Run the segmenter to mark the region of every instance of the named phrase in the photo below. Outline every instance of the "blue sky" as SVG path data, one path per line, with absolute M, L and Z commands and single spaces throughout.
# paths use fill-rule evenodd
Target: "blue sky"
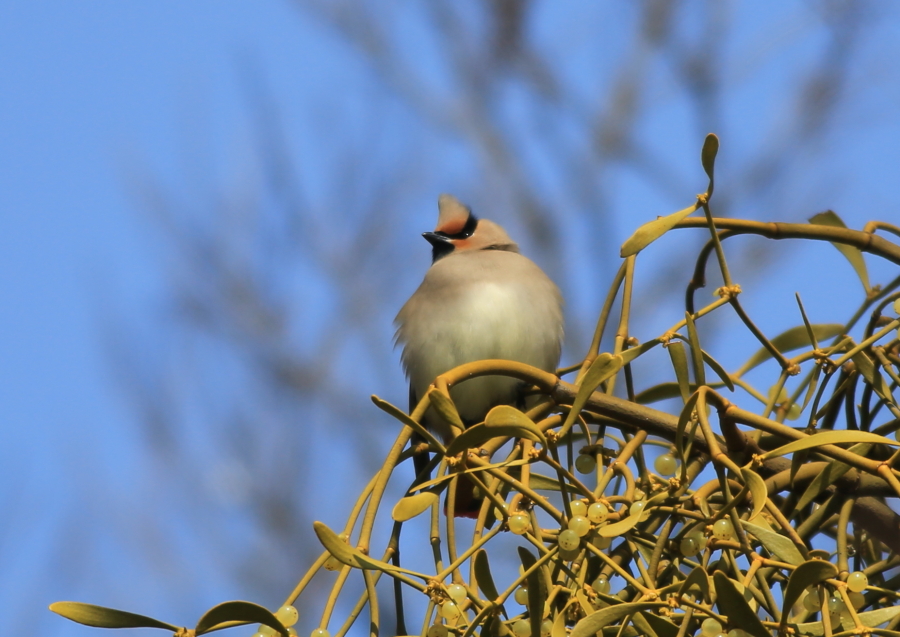
M 232 149 L 235 141 L 229 134 L 239 108 L 234 88 L 236 62 L 245 52 L 290 45 L 295 13 L 283 3 L 200 3 L 158 2 L 27 3 L 0 2 L 0 190 L 0 287 L 6 300 L 0 313 L 0 364 L 2 420 L 0 509 L 4 510 L 0 606 L 23 622 L 60 634 L 82 629 L 48 622 L 43 607 L 55 599 L 86 596 L 87 592 L 130 588 L 115 580 L 148 567 L 131 561 L 120 533 L 109 527 L 111 511 L 135 505 L 140 474 L 140 449 L 132 412 L 110 364 L 103 331 L 112 319 L 137 320 L 154 309 L 152 297 L 162 283 L 158 267 L 159 245 L 149 240 L 149 224 L 137 211 L 127 180 L 135 167 L 178 179 L 185 135 L 192 117 L 202 121 L 204 135 Z
M 413 147 L 424 178 L 412 170 L 413 192 L 397 199 L 397 246 L 414 260 L 400 268 L 395 291 L 373 319 L 374 329 L 385 335 L 378 351 L 390 357 L 391 315 L 416 284 L 427 263 L 427 247 L 417 236 L 433 222 L 434 201 L 441 190 L 458 192 L 477 208 L 489 206 L 498 178 L 462 137 L 411 114 L 411 107 L 386 92 L 368 60 L 343 42 L 339 31 L 286 2 L 93 0 L 79 3 L 0 0 L 0 380 L 0 607 L 10 632 L 37 629 L 55 634 L 89 634 L 44 612 L 48 602 L 72 598 L 167 615 L 161 618 L 187 622 L 203 605 L 253 592 L 220 573 L 217 557 L 204 552 L 202 533 L 179 522 L 168 498 L 178 490 L 148 456 L 135 411 L 110 360 L 109 332 L 154 336 L 167 283 L 165 266 L 172 250 L 142 209 L 139 187 L 146 178 L 172 188 L 185 208 L 201 209 L 214 197 L 253 188 L 260 176 L 245 88 L 256 77 L 284 115 L 285 146 L 295 154 L 308 198 L 326 214 L 328 197 L 340 188 L 337 151 L 379 141 L 366 177 L 376 184 L 398 179 L 391 159 Z M 890 4 L 875 4 L 882 17 L 871 23 L 852 61 L 846 93 L 829 133 L 782 167 L 779 185 L 735 206 L 735 214 L 797 221 L 830 206 L 855 228 L 870 218 L 897 219 L 896 171 L 900 160 L 900 77 L 897 70 L 900 23 Z M 780 97 L 819 50 L 824 31 L 811 23 L 808 3 L 729 4 L 735 27 L 721 49 L 728 60 L 720 126 L 720 195 L 737 201 L 749 189 L 737 181 L 754 155 L 775 148 L 792 114 Z M 707 122 L 696 122 L 664 59 L 653 66 L 638 138 L 672 165 L 681 200 L 628 166 L 613 166 L 602 176 L 610 215 L 601 245 L 617 247 L 639 223 L 683 207 L 705 186 L 697 159 Z M 537 11 L 532 34 L 584 104 L 593 103 L 615 77 L 633 15 L 623 3 L 609 3 L 600 32 L 592 30 L 599 10 L 588 8 L 558 14 L 544 2 Z M 429 92 L 450 100 L 452 85 L 415 10 L 392 4 L 394 19 L 410 25 L 396 46 L 415 54 L 411 64 L 430 80 Z M 569 281 L 571 320 L 583 333 L 605 288 L 575 259 L 551 266 Z M 524 137 L 521 152 L 535 162 L 533 168 L 561 208 L 578 199 L 561 187 L 560 169 Z M 400 403 L 403 382 L 397 368 L 368 374 L 372 387 L 359 388 L 361 395 L 385 391 Z M 529 126 L 538 118 L 517 100 L 517 87 L 510 84 L 500 117 Z M 565 232 L 582 255 L 591 224 L 573 208 Z M 854 285 L 853 273 L 841 263 L 832 275 L 810 291 Z M 799 262 L 835 262 L 829 245 L 798 253 Z M 764 268 L 767 290 L 789 300 L 794 288 L 778 288 L 780 273 Z M 561 142 L 578 148 L 576 117 L 559 124 Z M 765 313 L 762 322 L 774 331 L 795 324 L 797 318 Z M 174 595 L 166 581 L 175 573 L 192 596 Z M 235 514 L 233 536 L 258 539 Z M 500 219 L 514 228 L 521 223 L 504 203 Z M 325 283 L 312 300 L 326 306 L 332 297 Z M 617 260 L 607 252 L 592 263 L 608 269 Z M 824 314 L 834 310 L 825 299 L 806 306 Z M 649 319 L 648 335 L 675 321 Z M 659 255 L 646 261 L 650 268 L 670 265 Z M 689 4 L 681 23 L 687 25 L 698 4 Z M 660 254 L 681 239 L 664 239 Z M 132 549 L 159 545 L 159 554 Z M 187 569 L 174 558 L 196 558 Z M 571 342 L 570 358 L 585 345 Z M 315 496 L 324 505 L 332 500 L 327 493 Z M 683 27 L 687 47 L 692 27 Z

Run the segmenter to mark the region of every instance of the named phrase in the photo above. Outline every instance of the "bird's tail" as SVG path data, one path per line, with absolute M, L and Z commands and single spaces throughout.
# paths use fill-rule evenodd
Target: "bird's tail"
M 454 509 L 454 517 L 476 519 L 478 516 L 484 497 L 478 493 L 476 484 L 465 474 L 460 474 L 456 483 Z M 449 492 L 444 504 L 444 512 L 447 516 L 448 508 Z

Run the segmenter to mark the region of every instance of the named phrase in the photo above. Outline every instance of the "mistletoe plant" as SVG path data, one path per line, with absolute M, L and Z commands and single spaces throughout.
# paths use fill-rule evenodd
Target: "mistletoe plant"
M 700 157 L 710 184 L 690 207 L 643 225 L 622 247 L 623 262 L 612 283 L 584 360 L 554 375 L 515 362 L 491 360 L 467 364 L 440 376 L 410 415 L 374 396 L 373 403 L 396 419 L 402 428 L 382 467 L 363 490 L 339 533 L 318 522 L 313 529 L 324 550 L 275 614 L 250 602 L 226 602 L 207 612 L 191 630 L 126 612 L 69 602 L 55 603 L 50 609 L 77 622 L 102 627 L 156 627 L 184 636 L 258 623 L 257 636 L 296 634 L 294 603 L 311 585 L 332 587 L 326 606 L 303 634 L 344 637 L 364 613 L 368 619 L 356 632 L 434 637 L 479 635 L 650 637 L 804 635 L 834 637 L 871 634 L 900 636 L 900 518 L 891 507 L 900 495 L 900 444 L 892 437 L 900 428 L 900 411 L 894 393 L 900 385 L 900 275 L 880 287 L 869 282 L 864 253 L 900 266 L 900 246 L 882 235 L 900 236 L 899 227 L 877 221 L 852 231 L 832 211 L 815 215 L 807 225 L 714 218 L 711 208 L 718 138 L 708 135 Z M 858 273 L 866 298 L 840 324 L 812 323 L 797 295 L 797 326 L 773 337 L 763 333 L 740 302 L 741 287 L 728 268 L 724 245 L 734 235 L 832 242 Z M 687 288 L 684 312 L 661 334 L 639 341 L 632 333 L 632 296 L 638 255 L 664 233 L 704 227 L 709 234 Z M 515 377 L 531 388 L 533 407 L 524 412 L 509 406 L 494 407 L 483 423 L 464 429 L 448 389 L 473 377 L 490 374 Z M 697 325 L 714 313 L 734 312 L 745 332 L 729 334 L 729 343 L 755 344 L 759 351 L 731 373 L 701 346 Z M 411 475 L 397 469 L 415 455 L 429 453 L 435 478 L 409 486 L 406 496 L 393 504 L 390 540 L 382 548 L 371 545 L 389 480 Z M 456 483 L 464 473 L 485 498 L 474 527 L 464 530 L 454 516 Z M 428 563 L 401 563 L 400 537 L 405 521 L 430 514 L 429 534 L 403 536 L 404 555 L 415 544 L 432 550 Z M 695 307 L 695 291 L 703 286 L 713 254 L 723 283 L 711 304 Z M 455 434 L 446 445 L 419 424 L 428 408 L 435 408 Z M 365 587 L 342 617 L 333 616 L 351 578 L 359 578 Z M 641 370 L 658 373 L 671 362 L 668 381 L 642 388 Z M 423 596 L 413 625 L 404 606 L 404 596 Z M 520 570 L 496 568 L 508 554 L 517 556 Z M 383 576 L 394 580 L 389 596 L 376 586 Z M 604 349 L 601 340 L 609 324 L 616 337 Z M 397 625 L 382 626 L 386 603 Z M 749 378 L 766 379 L 763 390 Z

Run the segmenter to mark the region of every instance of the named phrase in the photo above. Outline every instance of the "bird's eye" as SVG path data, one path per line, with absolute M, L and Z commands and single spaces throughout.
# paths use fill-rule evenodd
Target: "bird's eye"
M 474 215 L 470 213 L 466 223 L 460 231 L 452 234 L 441 231 L 434 232 L 436 234 L 451 240 L 460 240 L 469 238 L 474 232 L 478 224 L 478 220 Z
M 458 234 L 460 238 L 467 238 L 471 236 L 474 232 L 476 228 L 478 223 L 478 219 L 475 215 L 470 213 L 466 223 L 461 232 Z

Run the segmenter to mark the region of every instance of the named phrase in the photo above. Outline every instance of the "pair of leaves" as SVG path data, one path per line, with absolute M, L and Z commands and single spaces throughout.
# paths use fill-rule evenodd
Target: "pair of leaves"
M 50 610 L 72 621 L 93 627 L 106 628 L 157 628 L 177 633 L 181 630 L 178 627 L 156 619 L 133 613 L 94 605 L 75 602 L 58 602 L 50 605 Z M 218 605 L 206 612 L 198 622 L 194 630 L 196 635 L 201 635 L 217 629 L 224 624 L 235 625 L 258 623 L 271 627 L 286 637 L 288 637 L 287 629 L 267 608 L 245 601 L 229 601 Z
M 636 254 L 670 230 L 680 221 L 684 219 L 703 206 L 700 198 L 691 206 L 666 216 L 658 218 L 639 227 L 631 237 L 625 241 L 620 250 L 620 257 L 625 258 Z M 701 154 L 701 163 L 709 178 L 709 183 L 705 199 L 712 195 L 714 183 L 714 163 L 719 147 L 719 141 L 716 135 L 710 133 L 705 139 Z
M 315 533 L 322 544 L 334 558 L 343 564 L 360 569 L 381 571 L 392 575 L 403 574 L 410 575 L 427 581 L 428 576 L 378 560 L 349 545 L 324 523 L 316 521 L 313 525 Z
M 546 447 L 547 443 L 545 435 L 527 415 L 515 408 L 507 405 L 499 405 L 490 410 L 485 418 L 485 422 L 468 428 L 451 442 L 447 447 L 446 454 L 450 456 L 456 455 L 468 449 L 480 447 L 490 440 L 498 437 L 525 438 L 541 444 Z
M 574 423 L 577 417 L 592 394 L 602 383 L 617 373 L 625 363 L 621 355 L 614 355 L 604 352 L 596 357 L 578 383 L 578 390 L 570 410 L 559 432 L 560 437 L 565 436 Z

